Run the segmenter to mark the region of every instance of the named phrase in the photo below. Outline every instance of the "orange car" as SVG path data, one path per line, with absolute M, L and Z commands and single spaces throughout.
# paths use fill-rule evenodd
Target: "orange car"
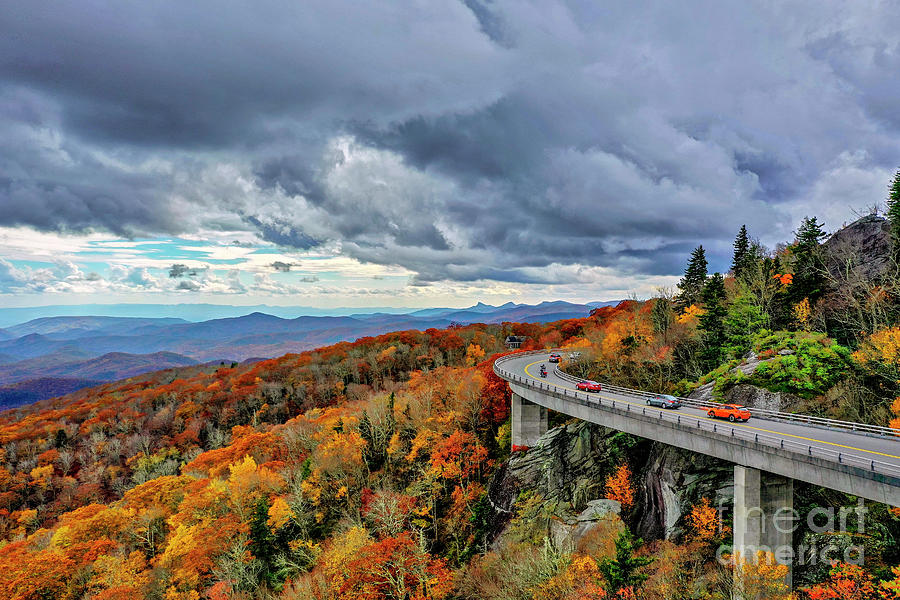
M 709 409 L 708 414 L 709 418 L 727 418 L 730 422 L 741 421 L 746 421 L 750 419 L 751 415 L 750 411 L 745 406 L 724 404 L 719 406 Z

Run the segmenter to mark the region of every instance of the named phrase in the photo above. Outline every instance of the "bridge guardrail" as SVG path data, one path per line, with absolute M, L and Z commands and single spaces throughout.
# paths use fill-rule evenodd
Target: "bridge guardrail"
M 766 419 L 793 422 L 827 428 L 841 429 L 883 437 L 897 437 L 900 441 L 900 430 L 888 427 L 831 419 L 796 413 L 790 413 L 758 408 L 751 408 L 752 414 Z M 605 388 L 620 394 L 638 397 L 654 397 L 658 394 L 602 383 Z M 686 406 L 702 409 L 711 408 L 722 404 L 707 401 L 703 401 L 682 397 L 676 397 Z M 580 379 L 563 371 L 557 365 L 555 373 L 558 377 L 577 383 Z
M 767 419 L 794 422 L 821 427 L 846 430 L 884 437 L 897 437 L 900 442 L 900 430 L 893 428 L 813 416 L 809 415 L 757 408 L 751 408 L 752 414 Z M 654 397 L 658 394 L 602 383 L 604 387 L 617 393 L 639 397 Z M 682 397 L 677 398 L 686 406 L 703 409 L 722 405 L 714 402 L 703 401 Z M 577 383 L 580 379 L 565 372 L 557 364 L 555 372 L 558 377 Z
M 758 433 L 750 430 L 675 412 L 651 409 L 650 417 L 673 423 L 681 427 L 706 431 L 727 438 L 740 439 L 811 457 L 815 457 L 845 465 L 852 466 L 882 475 L 900 478 L 900 466 L 885 462 L 866 458 L 858 455 L 771 435 Z M 548 394 L 564 400 L 574 400 L 583 405 L 626 413 L 639 413 L 646 418 L 648 415 L 646 407 L 635 408 L 629 403 L 571 390 L 527 377 L 523 377 L 505 369 L 499 364 L 510 359 L 529 355 L 546 354 L 546 350 L 515 353 L 499 358 L 494 363 L 493 370 L 501 378 Z M 566 374 L 570 380 L 580 381 L 570 375 Z M 641 392 L 648 396 L 656 394 Z M 611 389 L 619 386 L 607 386 Z M 618 388 L 624 390 L 629 388 Z

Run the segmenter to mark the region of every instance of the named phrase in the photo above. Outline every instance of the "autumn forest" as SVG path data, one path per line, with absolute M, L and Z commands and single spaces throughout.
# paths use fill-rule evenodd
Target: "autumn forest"
M 728 274 L 708 273 L 702 245 L 694 252 L 678 289 L 596 310 L 589 316 L 546 324 L 508 323 L 398 332 L 251 363 L 178 368 L 96 387 L 0 414 L 0 597 L 18 600 L 374 599 L 561 600 L 616 598 L 730 598 L 732 573 L 714 555 L 730 528 L 719 520 L 714 497 L 700 488 L 687 497 L 674 534 L 641 538 L 649 441 L 603 432 L 607 453 L 596 459 L 593 493 L 567 495 L 565 510 L 579 512 L 590 499 L 615 500 L 621 508 L 567 548 L 554 543 L 549 529 L 563 505 L 550 505 L 538 490 L 518 489 L 508 512 L 493 497 L 512 462 L 525 461 L 533 449 L 510 446 L 509 387 L 491 371 L 508 335 L 527 336 L 523 349 L 565 348 L 564 368 L 572 374 L 647 390 L 685 395 L 706 387 L 720 401 L 737 389 L 762 389 L 783 394 L 786 410 L 900 427 L 900 243 L 900 204 L 887 217 L 868 216 L 829 237 L 815 218 L 800 223 L 795 240 L 770 250 L 755 243 L 745 228 L 736 235 L 734 263 Z M 900 513 L 872 504 L 864 531 L 844 533 L 867 548 L 864 566 L 836 563 L 797 571 L 795 592 L 779 586 L 778 567 L 761 566 L 752 576 L 760 598 L 900 599 Z M 855 505 L 855 498 L 807 486 L 798 490 L 802 505 Z M 862 256 L 858 236 L 881 242 L 874 255 Z M 761 364 L 749 372 L 737 369 L 750 355 Z M 567 427 L 566 417 L 551 414 L 551 426 Z

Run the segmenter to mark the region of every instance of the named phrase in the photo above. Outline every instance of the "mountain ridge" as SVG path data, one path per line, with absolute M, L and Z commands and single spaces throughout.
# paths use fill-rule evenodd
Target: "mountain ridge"
M 41 317 L 0 330 L 13 337 L 0 338 L 0 387 L 17 385 L 18 398 L 24 397 L 26 389 L 47 390 L 76 384 L 50 382 L 59 379 L 108 382 L 175 366 L 188 366 L 223 360 L 238 362 L 270 358 L 399 330 L 442 329 L 454 324 L 521 322 L 541 323 L 588 316 L 594 305 L 607 303 L 578 304 L 565 301 L 547 301 L 532 305 L 510 302 L 495 306 L 481 302 L 465 309 L 435 308 L 418 310 L 407 313 L 379 312 L 344 315 L 303 315 L 290 318 L 254 310 L 244 315 L 219 317 L 197 322 L 171 317 L 138 317 L 77 315 Z M 48 397 L 42 392 L 34 395 L 35 400 Z M 43 380 L 28 387 L 25 382 Z

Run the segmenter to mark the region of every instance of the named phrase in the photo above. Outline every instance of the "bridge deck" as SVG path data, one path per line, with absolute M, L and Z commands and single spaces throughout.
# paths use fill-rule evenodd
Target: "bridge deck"
M 834 462 L 833 468 L 846 472 L 851 467 L 860 472 L 867 478 L 875 478 L 886 484 L 874 498 L 896 506 L 900 505 L 900 436 L 879 436 L 851 431 L 754 417 L 744 424 L 709 418 L 703 408 L 684 407 L 674 410 L 647 406 L 644 399 L 628 394 L 604 390 L 597 393 L 576 392 L 581 404 L 586 400 L 610 405 L 613 400 L 616 405 L 644 416 L 658 416 L 671 423 L 675 415 L 682 415 L 707 433 L 714 430 L 720 434 L 733 428 L 739 438 L 749 440 L 762 438 L 769 444 L 776 443 L 776 451 L 786 457 L 809 453 L 812 468 L 821 461 Z M 512 355 L 497 362 L 498 366 L 518 380 L 512 382 L 514 387 L 525 386 L 545 386 L 571 396 L 577 391 L 572 381 L 557 376 L 553 364 L 548 362 L 549 354 L 532 354 Z M 548 367 L 547 378 L 540 378 L 538 373 L 541 363 Z M 669 443 L 668 432 L 661 431 L 657 441 Z M 796 478 L 813 482 L 819 481 L 817 477 L 803 477 L 802 472 Z M 606 424 L 601 413 L 592 422 Z M 853 493 L 846 483 L 836 488 Z M 537 394 L 540 401 L 540 390 L 529 389 L 529 395 Z M 716 455 L 714 448 L 707 447 L 705 453 Z M 576 412 L 583 417 L 585 408 L 581 405 Z M 566 408 L 555 399 L 556 407 Z M 730 444 L 739 443 L 734 440 L 726 440 Z M 780 439 L 782 448 L 777 448 Z

